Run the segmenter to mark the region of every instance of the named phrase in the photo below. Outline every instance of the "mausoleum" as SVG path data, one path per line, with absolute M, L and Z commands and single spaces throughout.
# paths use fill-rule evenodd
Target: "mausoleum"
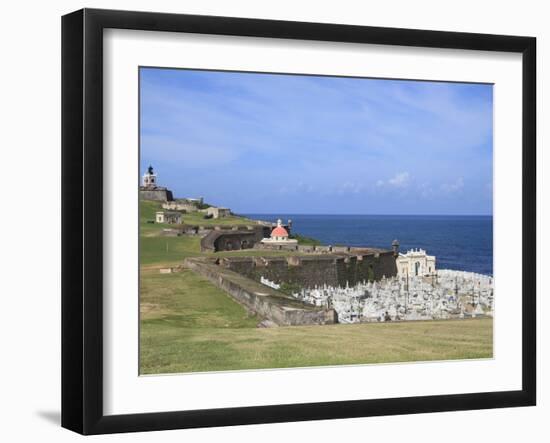
M 427 255 L 426 251 L 422 249 L 411 249 L 405 254 L 401 253 L 397 256 L 396 261 L 398 276 L 417 276 L 430 275 L 434 274 L 436 270 L 435 266 L 436 262 L 435 256 Z

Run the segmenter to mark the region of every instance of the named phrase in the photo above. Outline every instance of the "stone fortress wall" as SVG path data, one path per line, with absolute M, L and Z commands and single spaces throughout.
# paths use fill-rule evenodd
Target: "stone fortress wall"
M 146 200 L 160 201 L 164 202 L 173 200 L 173 196 L 171 191 L 165 188 L 148 188 L 140 187 L 140 198 Z
M 261 227 L 257 227 L 249 229 L 245 227 L 244 229 L 227 230 L 219 229 L 215 229 L 211 231 L 205 236 L 201 238 L 201 251 L 205 252 L 230 251 L 234 250 L 251 249 L 264 237 L 264 229 Z
M 219 260 L 219 265 L 256 281 L 260 281 L 262 277 L 278 284 L 296 285 L 306 288 L 311 288 L 323 285 L 344 287 L 348 285 L 354 285 L 359 282 L 380 280 L 384 277 L 390 277 L 395 276 L 397 272 L 394 255 L 392 251 L 366 253 L 366 251 L 359 249 L 354 253 L 353 248 L 347 248 L 347 254 L 328 253 L 305 256 L 277 257 L 226 257 Z
M 239 303 L 245 306 L 248 310 L 273 323 L 280 326 L 333 324 L 337 322 L 337 314 L 332 308 L 318 307 L 298 301 L 294 297 L 283 294 L 257 282 L 249 279 L 231 270 L 216 265 L 212 259 L 198 258 L 187 258 L 184 262 L 185 267 L 192 270 L 207 279 L 216 286 L 226 292 Z
M 235 250 L 250 249 L 256 246 L 265 236 L 269 235 L 270 228 L 259 225 L 250 225 L 244 226 L 234 225 L 232 226 L 217 226 L 208 232 L 205 236 L 201 238 L 201 251 L 204 252 L 230 251 Z

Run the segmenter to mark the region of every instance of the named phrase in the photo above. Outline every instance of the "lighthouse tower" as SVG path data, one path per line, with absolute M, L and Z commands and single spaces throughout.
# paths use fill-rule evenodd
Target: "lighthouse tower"
M 168 202 L 173 201 L 173 197 L 172 192 L 165 187 L 161 186 L 158 186 L 157 178 L 157 174 L 153 171 L 153 167 L 149 166 L 146 171 L 142 177 L 142 183 L 140 187 L 140 199 L 146 200 L 150 200 Z
M 156 188 L 157 186 L 157 179 L 156 181 L 157 176 L 154 172 L 152 166 L 149 166 L 146 173 L 143 175 L 142 180 L 142 184 L 143 188 L 147 188 L 149 189 Z

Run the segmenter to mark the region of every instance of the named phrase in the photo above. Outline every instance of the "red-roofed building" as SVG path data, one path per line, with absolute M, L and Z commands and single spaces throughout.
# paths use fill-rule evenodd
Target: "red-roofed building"
M 261 242 L 265 244 L 286 245 L 294 244 L 294 245 L 298 243 L 296 239 L 290 239 L 288 231 L 282 226 L 282 222 L 280 218 L 277 222 L 277 226 L 273 229 L 270 235 L 270 238 L 264 238 Z

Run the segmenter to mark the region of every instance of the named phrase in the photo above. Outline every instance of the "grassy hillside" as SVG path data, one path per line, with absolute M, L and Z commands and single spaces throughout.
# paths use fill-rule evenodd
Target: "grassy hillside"
M 196 212 L 191 213 L 183 214 L 183 223 L 192 225 L 211 226 L 222 226 L 238 224 L 244 224 L 255 223 L 255 222 L 244 217 L 232 215 L 218 219 L 204 219 L 204 213 Z M 154 229 L 155 224 L 151 225 L 146 222 L 155 220 L 155 211 L 163 211 L 161 202 L 145 200 L 140 200 L 140 222 L 142 227 L 146 229 L 152 228 Z M 156 224 L 156 227 L 162 227 L 173 226 L 171 225 L 166 225 Z
M 492 319 L 485 319 L 391 323 L 264 328 L 256 328 L 259 318 L 250 314 L 226 294 L 195 273 L 187 270 L 180 273 L 161 274 L 152 269 L 142 271 L 141 290 L 141 311 L 140 346 L 141 370 L 143 374 L 313 366 L 326 365 L 487 358 L 492 357 Z
M 189 257 L 202 255 L 200 251 L 200 238 L 196 236 L 164 237 L 165 236 L 142 236 L 140 239 L 140 261 L 141 265 L 161 264 L 172 264 L 181 263 L 185 257 Z

